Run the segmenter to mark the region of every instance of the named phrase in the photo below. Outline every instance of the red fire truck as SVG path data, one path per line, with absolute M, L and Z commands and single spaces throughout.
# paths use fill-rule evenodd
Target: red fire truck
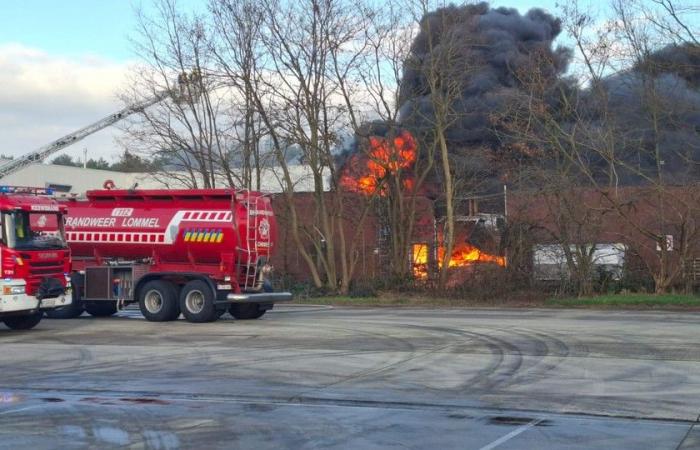
M 291 294 L 286 292 L 272 292 L 268 277 L 270 273 L 269 259 L 275 243 L 276 223 L 269 197 L 256 192 L 227 189 L 162 190 L 111 190 L 87 191 L 85 200 L 72 199 L 65 203 L 68 213 L 65 221 L 66 235 L 73 254 L 73 282 L 75 302 L 72 306 L 52 313 L 50 317 L 75 317 L 85 310 L 93 316 L 110 316 L 123 306 L 137 301 L 143 315 L 149 321 L 167 321 L 176 319 L 182 313 L 189 322 L 207 322 L 215 320 L 228 310 L 236 319 L 255 319 L 260 317 L 276 303 L 291 300 Z
M 2 275 L 0 282 L 0 320 L 11 329 L 31 329 L 41 321 L 44 311 L 71 304 L 70 282 L 68 277 L 70 268 L 70 251 L 64 239 L 63 216 L 67 208 L 48 196 L 52 194 L 49 190 L 24 187 L 0 186 L 0 227 L 1 231 L 0 250 L 0 268 Z

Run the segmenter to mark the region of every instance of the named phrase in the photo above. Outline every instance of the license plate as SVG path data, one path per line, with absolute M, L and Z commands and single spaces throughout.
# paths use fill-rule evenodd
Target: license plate
M 56 300 L 57 299 L 53 298 L 51 299 L 46 299 L 42 300 L 41 305 L 43 307 L 50 307 L 55 306 Z

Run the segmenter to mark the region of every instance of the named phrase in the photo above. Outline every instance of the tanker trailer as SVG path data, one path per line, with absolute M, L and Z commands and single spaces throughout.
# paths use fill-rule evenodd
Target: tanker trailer
M 137 302 L 144 317 L 150 321 L 167 321 L 176 319 L 182 313 L 189 322 L 207 322 L 215 320 L 228 310 L 236 319 L 258 319 L 276 303 L 292 300 L 289 292 L 273 292 L 268 278 L 271 270 L 269 259 L 275 246 L 276 224 L 269 197 L 257 192 L 229 189 L 194 189 L 190 190 L 104 190 L 88 191 L 85 199 L 72 199 L 66 202 L 68 211 L 65 223 L 66 237 L 72 252 L 75 306 L 63 312 L 63 317 L 74 317 L 82 313 L 82 307 L 93 316 L 110 316 L 123 306 Z

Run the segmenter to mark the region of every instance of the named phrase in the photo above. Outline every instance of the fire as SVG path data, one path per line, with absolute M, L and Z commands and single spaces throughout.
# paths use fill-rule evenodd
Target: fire
M 506 259 L 502 256 L 488 254 L 478 248 L 466 243 L 458 245 L 453 251 L 452 255 L 448 262 L 448 267 L 467 267 L 477 263 L 492 263 L 502 267 L 506 267 Z M 423 243 L 412 245 L 412 269 L 414 277 L 418 279 L 426 279 L 428 276 L 428 264 L 429 258 L 428 245 Z M 442 267 L 442 263 L 445 250 L 441 245 L 438 249 L 438 267 Z
M 462 243 L 454 248 L 451 256 L 448 262 L 448 267 L 461 267 L 468 266 L 475 263 L 493 263 L 504 267 L 506 264 L 505 257 L 489 254 L 484 252 L 478 248 L 466 243 Z M 444 255 L 444 248 L 440 247 L 438 250 L 438 261 L 441 266 Z
M 401 172 L 411 168 L 416 160 L 416 141 L 408 131 L 402 130 L 393 140 L 385 137 L 372 136 L 368 138 L 369 143 L 367 151 L 352 155 L 346 165 L 339 183 L 348 190 L 366 195 L 385 194 L 382 184 L 386 177 L 390 175 L 397 175 L 401 176 Z M 406 178 L 402 180 L 403 189 L 412 189 L 414 185 L 413 179 Z
M 420 244 L 413 244 L 412 251 L 412 268 L 414 277 L 421 279 L 426 279 L 428 276 L 428 245 L 424 243 Z

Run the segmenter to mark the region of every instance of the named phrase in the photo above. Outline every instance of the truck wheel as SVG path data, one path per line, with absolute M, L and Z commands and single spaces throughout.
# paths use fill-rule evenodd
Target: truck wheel
M 230 305 L 229 310 L 230 314 L 235 318 L 239 320 L 244 320 L 257 319 L 261 317 L 265 314 L 266 310 L 260 309 L 259 304 L 255 303 L 248 303 L 246 304 L 234 304 Z
M 46 317 L 53 319 L 70 319 L 79 317 L 84 311 L 83 306 L 81 301 L 73 299 L 72 303 L 70 305 L 63 307 L 49 310 L 45 311 Z
M 214 303 L 215 298 L 214 293 L 208 284 L 200 280 L 194 280 L 187 283 L 183 288 L 180 294 L 180 308 L 183 314 L 188 321 L 196 323 L 210 322 L 218 319 L 216 307 Z
M 36 326 L 41 320 L 43 316 L 43 312 L 39 312 L 34 314 L 22 316 L 14 316 L 6 317 L 2 320 L 8 328 L 15 330 L 27 330 L 32 328 Z
M 144 317 L 149 321 L 158 322 L 175 320 L 180 314 L 180 310 L 176 287 L 171 282 L 160 280 L 148 281 L 140 290 L 139 295 L 139 307 Z
M 85 310 L 91 315 L 95 317 L 106 317 L 111 316 L 117 312 L 117 306 L 116 301 L 99 301 L 97 302 L 85 302 L 84 305 Z

